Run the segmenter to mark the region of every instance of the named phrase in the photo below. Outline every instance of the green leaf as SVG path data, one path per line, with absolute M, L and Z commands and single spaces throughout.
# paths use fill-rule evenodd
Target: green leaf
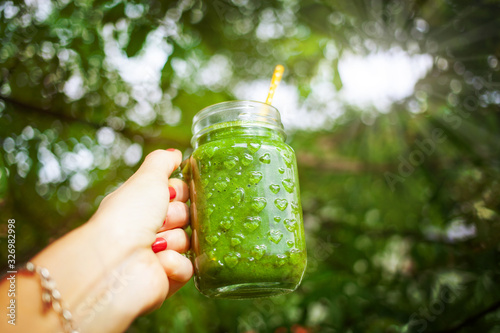
M 114 23 L 125 16 L 124 13 L 125 6 L 124 3 L 119 3 L 119 4 L 115 6 L 104 12 L 104 15 L 102 20 L 103 24 L 110 23 Z
M 135 25 L 130 35 L 130 39 L 128 44 L 125 50 L 128 57 L 133 57 L 141 50 L 144 43 L 149 32 L 152 30 L 151 27 L 143 25 Z
M 336 89 L 338 91 L 342 89 L 343 85 L 338 68 L 338 59 L 336 59 L 333 61 L 334 67 L 334 73 L 335 73 L 333 82 Z
M 68 5 L 61 9 L 60 13 L 59 13 L 61 17 L 66 18 L 70 18 L 73 13 L 75 9 L 76 8 L 74 3 L 69 3 Z

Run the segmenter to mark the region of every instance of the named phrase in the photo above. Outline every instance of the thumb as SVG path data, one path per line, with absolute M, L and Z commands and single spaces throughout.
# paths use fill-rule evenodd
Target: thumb
M 137 171 L 129 180 L 134 182 L 134 178 L 150 177 L 154 177 L 158 180 L 164 181 L 168 186 L 168 179 L 174 170 L 178 168 L 182 161 L 182 154 L 179 150 L 175 149 L 171 149 L 167 150 L 156 150 L 147 155 L 143 163 Z
M 120 228 L 135 227 L 146 227 L 156 231 L 161 225 L 166 215 L 170 196 L 168 188 L 168 179 L 172 172 L 179 167 L 182 159 L 182 153 L 178 150 L 156 150 L 147 155 L 143 163 L 134 175 L 133 175 L 115 191 L 103 199 L 95 217 L 113 224 L 118 223 Z

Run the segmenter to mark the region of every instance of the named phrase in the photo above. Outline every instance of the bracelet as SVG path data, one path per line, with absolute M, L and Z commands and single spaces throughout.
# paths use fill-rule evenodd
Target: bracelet
M 72 314 L 62 302 L 61 295 L 57 288 L 55 283 L 51 277 L 47 268 L 41 267 L 36 265 L 29 261 L 26 265 L 26 270 L 31 273 L 36 273 L 40 277 L 42 290 L 42 301 L 45 308 L 52 307 L 55 312 L 57 313 L 65 331 L 69 333 L 78 333 L 75 327 Z

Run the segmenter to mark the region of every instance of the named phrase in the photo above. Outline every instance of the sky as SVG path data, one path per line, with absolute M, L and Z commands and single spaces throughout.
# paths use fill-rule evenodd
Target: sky
M 273 103 L 280 111 L 286 129 L 319 129 L 328 125 L 341 115 L 346 104 L 371 111 L 387 112 L 392 103 L 399 101 L 413 94 L 415 83 L 427 73 L 433 64 L 433 58 L 427 54 L 410 55 L 397 47 L 386 51 L 376 52 L 363 56 L 345 52 L 339 60 L 339 72 L 343 86 L 338 92 L 333 84 L 334 72 L 330 61 L 326 59 L 319 64 L 318 71 L 311 81 L 311 95 L 301 99 L 297 87 L 283 81 L 277 89 Z M 152 104 L 159 101 L 161 94 L 159 87 L 161 70 L 172 50 L 162 37 L 167 33 L 160 28 L 151 33 L 141 53 L 129 59 L 112 38 L 112 27 L 104 27 L 105 48 L 108 62 L 118 70 L 124 80 L 130 84 L 135 92 L 134 98 L 138 101 L 138 106 L 129 115 L 137 123 L 154 116 Z M 208 86 L 216 84 L 220 80 L 231 76 L 228 61 L 215 54 L 198 73 L 186 67 L 187 63 L 183 61 L 177 61 L 175 68 L 181 75 L 197 75 L 201 84 Z M 237 99 L 265 101 L 271 78 L 257 80 L 240 82 L 231 89 Z M 213 73 L 225 73 L 225 75 L 217 75 Z

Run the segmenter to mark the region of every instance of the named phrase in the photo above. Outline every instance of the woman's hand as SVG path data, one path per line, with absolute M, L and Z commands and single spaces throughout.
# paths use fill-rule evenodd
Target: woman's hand
M 188 189 L 185 183 L 177 179 L 169 179 L 170 174 L 180 165 L 182 157 L 180 150 L 156 150 L 148 155 L 138 171 L 114 192 L 104 198 L 94 216 L 87 223 L 55 242 L 35 257 L 32 262 L 48 269 L 70 311 L 80 332 L 120 332 L 126 329 L 137 316 L 160 306 L 164 300 L 181 288 L 192 277 L 193 269 L 190 260 L 182 255 L 190 246 L 188 236 L 183 229 L 190 222 L 186 203 L 188 196 Z M 40 282 L 37 276 L 27 276 L 23 274 L 18 277 L 18 299 L 23 300 L 19 302 L 19 319 L 16 329 L 43 332 L 59 331 L 61 326 L 58 317 L 53 310 L 45 311 L 42 306 L 40 291 Z M 3 282 L 0 289 L 6 287 Z
M 164 300 L 181 288 L 192 277 L 193 269 L 190 260 L 180 254 L 186 252 L 190 246 L 189 239 L 184 229 L 189 223 L 189 210 L 185 202 L 189 199 L 188 187 L 184 182 L 178 179 L 169 179 L 170 174 L 181 164 L 182 154 L 177 150 L 157 150 L 148 155 L 138 171 L 119 188 L 105 198 L 90 222 L 95 224 L 100 231 L 106 233 L 106 241 L 113 247 L 112 251 L 117 252 L 133 253 L 131 267 L 136 269 L 135 274 L 140 277 L 140 284 L 133 287 L 136 293 L 134 299 L 129 301 L 134 308 L 141 303 L 142 313 L 160 306 Z M 152 249 L 152 243 L 154 249 L 160 252 L 154 253 Z M 163 249 L 166 242 L 166 249 Z

